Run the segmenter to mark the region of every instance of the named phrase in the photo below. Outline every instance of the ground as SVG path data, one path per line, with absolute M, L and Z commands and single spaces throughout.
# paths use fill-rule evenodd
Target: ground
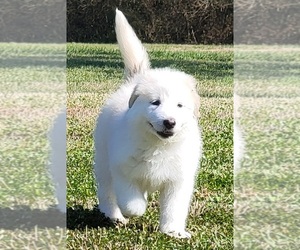
M 205 249 L 229 249 L 233 247 L 233 144 L 232 138 L 233 126 L 233 51 L 231 46 L 146 45 L 150 55 L 151 62 L 153 67 L 169 67 L 179 69 L 196 77 L 198 81 L 198 90 L 201 97 L 200 120 L 204 142 L 204 152 L 191 206 L 187 226 L 188 230 L 194 235 L 191 240 L 174 239 L 160 233 L 158 229 L 158 216 L 159 206 L 156 193 L 151 198 L 146 214 L 139 218 L 131 219 L 128 225 L 114 227 L 97 211 L 96 207 L 98 203 L 92 168 L 93 162 L 93 142 L 92 135 L 95 125 L 95 121 L 103 103 L 114 90 L 122 83 L 123 65 L 117 45 L 68 44 L 68 51 L 68 155 L 68 222 L 67 245 L 72 249 L 197 249 L 201 247 Z

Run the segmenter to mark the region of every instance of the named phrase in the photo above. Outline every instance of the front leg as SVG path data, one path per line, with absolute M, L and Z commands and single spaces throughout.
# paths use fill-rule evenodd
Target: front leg
M 113 180 L 114 188 L 117 200 L 117 203 L 123 215 L 127 216 L 128 217 L 139 216 L 143 215 L 146 209 L 147 205 L 146 195 L 142 192 L 136 184 L 129 180 L 125 177 L 120 175 L 115 175 Z
M 168 183 L 164 185 L 161 191 L 160 200 L 160 230 L 164 233 L 177 238 L 191 238 L 191 234 L 185 230 L 186 218 L 187 218 L 190 202 L 193 191 L 193 187 L 194 183 L 193 179 L 172 183 Z

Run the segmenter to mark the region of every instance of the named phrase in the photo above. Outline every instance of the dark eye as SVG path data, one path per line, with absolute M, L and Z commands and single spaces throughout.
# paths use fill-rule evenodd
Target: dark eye
M 152 105 L 159 106 L 161 104 L 160 100 L 155 100 L 151 102 Z
M 184 106 L 180 103 L 179 102 L 177 106 L 180 108 L 182 108 Z

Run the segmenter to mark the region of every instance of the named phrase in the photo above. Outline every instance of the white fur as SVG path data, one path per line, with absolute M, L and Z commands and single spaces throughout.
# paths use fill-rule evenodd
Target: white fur
M 239 171 L 242 159 L 243 159 L 245 148 L 245 141 L 243 135 L 243 134 L 237 121 L 239 119 L 240 115 L 239 111 L 240 105 L 240 96 L 239 96 L 236 94 L 234 94 L 234 172 L 236 173 Z
M 244 141 L 241 130 L 240 130 L 239 126 L 238 126 L 235 121 L 234 126 L 234 171 L 236 174 L 238 170 L 239 171 L 242 158 L 243 158 L 244 152 Z
M 142 73 L 150 68 L 150 64 L 147 52 L 140 41 L 137 37 L 134 31 L 121 11 L 117 9 L 116 10 L 115 25 L 115 29 L 119 47 L 123 56 L 125 67 L 125 77 L 129 77 L 138 72 Z
M 186 220 L 202 149 L 202 145 L 197 117 L 199 105 L 199 97 L 196 91 L 196 83 L 194 78 L 182 72 L 169 69 L 150 69 L 150 65 L 146 51 L 125 18 L 122 12 L 116 10 L 116 30 L 119 46 L 125 63 L 126 81 L 117 92 L 112 95 L 104 106 L 98 119 L 95 134 L 95 173 L 98 185 L 99 210 L 111 219 L 126 222 L 125 217 L 140 216 L 145 212 L 147 205 L 147 194 L 160 190 L 160 231 L 175 237 L 185 238 L 191 236 L 185 229 Z
M 61 112 L 55 120 L 52 128 L 50 134 L 51 155 L 50 164 L 50 170 L 53 180 L 55 187 L 55 192 L 58 202 L 57 208 L 64 213 L 66 212 L 66 111 Z

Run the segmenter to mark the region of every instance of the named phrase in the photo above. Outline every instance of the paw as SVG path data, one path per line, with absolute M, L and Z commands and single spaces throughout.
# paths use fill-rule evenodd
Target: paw
M 118 207 L 105 206 L 105 204 L 100 204 L 99 207 L 100 212 L 104 214 L 105 217 L 109 219 L 115 224 L 122 223 L 122 224 L 126 224 L 128 221 L 122 214 Z
M 145 213 L 147 206 L 147 202 L 143 199 L 135 199 L 137 200 L 130 201 L 126 203 L 122 204 L 120 204 L 120 208 L 123 215 L 127 217 L 130 217 L 141 216 Z
M 123 217 L 121 218 L 108 218 L 115 224 L 122 224 L 126 225 L 129 221 L 129 219 Z
M 183 231 L 170 231 L 166 232 L 163 232 L 172 237 L 179 238 L 184 238 L 188 239 L 191 238 L 191 234 L 189 232 Z

